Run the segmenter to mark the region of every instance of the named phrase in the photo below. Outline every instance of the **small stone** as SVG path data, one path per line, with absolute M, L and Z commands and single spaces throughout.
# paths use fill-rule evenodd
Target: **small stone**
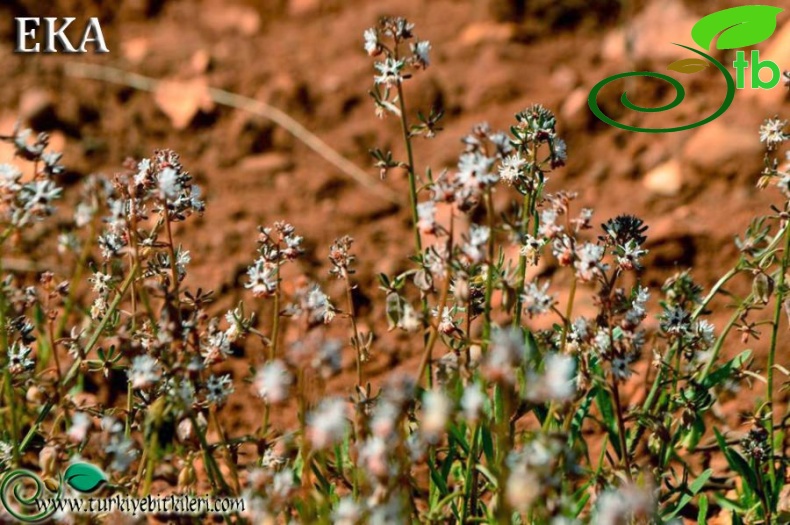
M 159 84 L 154 93 L 154 100 L 161 111 L 170 118 L 171 122 L 176 129 L 184 129 L 190 124 L 199 111 L 210 112 L 214 107 L 214 103 L 209 91 L 208 81 L 204 76 L 187 81 L 164 81 Z
M 205 25 L 219 32 L 232 32 L 239 33 L 245 36 L 252 36 L 259 32 L 261 24 L 260 14 L 255 9 L 251 7 L 239 5 L 230 5 L 226 2 L 217 5 L 216 7 L 202 10 L 202 20 Z
M 245 157 L 239 164 L 238 169 L 243 172 L 264 175 L 268 175 L 275 174 L 287 171 L 293 168 L 293 163 L 290 157 L 284 154 L 276 152 L 272 152 Z
M 315 13 L 321 10 L 321 0 L 291 0 L 288 3 L 288 13 L 294 16 L 301 16 Z
M 125 59 L 134 64 L 139 64 L 145 59 L 149 52 L 150 48 L 150 40 L 145 37 L 138 37 L 122 42 L 121 47 L 121 54 Z
M 474 23 L 469 25 L 464 29 L 459 38 L 460 44 L 467 46 L 472 46 L 484 43 L 503 43 L 512 39 L 516 32 L 516 25 L 509 23 L 498 23 L 488 21 Z
M 673 196 L 677 194 L 682 187 L 683 182 L 682 173 L 682 165 L 676 160 L 671 160 L 658 166 L 646 174 L 643 180 L 643 185 L 652 193 L 664 196 Z
M 588 95 L 588 91 L 582 88 L 577 88 L 569 94 L 563 103 L 560 110 L 560 115 L 570 126 L 577 127 L 583 125 L 589 114 L 587 101 Z

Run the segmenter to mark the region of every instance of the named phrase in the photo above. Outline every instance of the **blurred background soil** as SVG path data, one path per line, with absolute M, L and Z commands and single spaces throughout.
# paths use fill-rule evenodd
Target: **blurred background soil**
M 244 288 L 246 266 L 254 259 L 257 226 L 287 219 L 306 238 L 307 254 L 286 278 L 306 277 L 328 282 L 328 291 L 339 307 L 344 304 L 341 283 L 328 280 L 327 248 L 337 236 L 352 234 L 358 261 L 356 304 L 364 328 L 376 332 L 375 360 L 367 369 L 374 384 L 394 370 L 415 371 L 421 347 L 387 331 L 376 273 L 407 269 L 412 244 L 408 208 L 383 199 L 343 174 L 282 129 L 266 119 L 213 103 L 206 95 L 210 85 L 266 102 L 288 113 L 370 174 L 371 181 L 391 188 L 407 203 L 407 183 L 402 173 L 393 173 L 382 183 L 367 151 L 371 148 L 391 149 L 403 158 L 398 121 L 376 118 L 367 90 L 372 86 L 373 66 L 362 47 L 362 32 L 383 15 L 407 16 L 416 26 L 416 35 L 433 43 L 432 66 L 406 84 L 406 95 L 412 111 L 441 107 L 446 115 L 438 138 L 416 141 L 416 170 L 452 168 L 462 148 L 460 138 L 478 121 L 507 130 L 515 113 L 536 102 L 557 113 L 560 133 L 568 142 L 569 165 L 551 175 L 549 190 L 577 190 L 576 214 L 582 206 L 594 207 L 596 225 L 619 213 L 637 214 L 650 225 L 647 266 L 641 277 L 656 297 L 662 281 L 677 271 L 693 268 L 693 276 L 708 289 L 738 257 L 732 239 L 743 232 L 754 214 L 770 213 L 769 204 L 781 202 L 778 192 L 754 188 L 764 157 L 757 130 L 764 117 L 789 116 L 786 89 L 781 85 L 770 91 L 739 90 L 731 108 L 715 122 L 692 130 L 668 134 L 639 134 L 615 129 L 594 118 L 587 105 L 588 90 L 604 77 L 630 70 L 666 71 L 667 64 L 689 54 L 671 42 L 691 44 L 690 28 L 702 15 L 738 4 L 728 1 L 506 0 L 267 0 L 128 0 L 109 2 L 82 0 L 5 0 L 0 7 L 0 134 L 10 133 L 16 120 L 51 134 L 54 148 L 65 150 L 67 186 L 94 172 L 112 175 L 127 157 L 139 158 L 165 147 L 174 149 L 205 191 L 207 210 L 202 219 L 186 223 L 176 234 L 193 256 L 187 286 L 217 291 L 216 314 L 242 300 L 268 320 L 270 306 L 254 300 Z M 100 17 L 109 55 L 30 55 L 13 53 L 13 16 L 76 16 L 79 31 L 89 15 Z M 683 77 L 688 99 L 670 115 L 628 115 L 616 107 L 623 84 L 601 92 L 602 105 L 611 115 L 630 124 L 661 125 L 693 122 L 716 110 L 724 97 L 724 83 L 714 70 Z M 85 61 L 184 84 L 152 94 L 125 86 L 66 76 L 64 64 Z M 758 47 L 764 57 L 790 69 L 790 13 L 784 12 L 775 35 Z M 626 85 L 631 101 L 648 106 L 667 103 L 675 94 L 660 83 L 642 79 Z M 259 411 L 246 409 L 249 399 L 239 394 L 229 406 L 233 432 L 258 424 Z M 253 340 L 228 365 L 240 379 L 264 352 Z M 346 393 L 353 381 L 352 350 L 348 348 L 346 372 L 329 383 L 330 390 Z M 549 262 L 539 270 L 560 291 L 567 277 Z M 728 356 L 750 346 L 758 350 L 758 369 L 764 368 L 761 342 L 741 344 L 736 337 L 727 349 Z M 345 320 L 337 319 L 329 335 L 348 338 Z M 712 319 L 720 330 L 730 312 L 722 308 Z M 717 59 L 731 65 L 733 53 L 718 52 Z M 746 291 L 751 282 L 744 278 L 731 289 Z M 790 365 L 787 352 L 779 351 L 778 364 Z M 12 161 L 9 149 L 1 149 L 0 162 Z M 501 190 L 497 201 L 504 205 L 512 196 Z

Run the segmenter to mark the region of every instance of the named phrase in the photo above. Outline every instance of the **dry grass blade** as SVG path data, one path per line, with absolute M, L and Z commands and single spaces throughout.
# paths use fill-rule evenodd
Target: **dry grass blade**
M 368 173 L 344 157 L 288 114 L 268 104 L 240 95 L 216 88 L 209 88 L 209 94 L 215 103 L 242 110 L 268 119 L 280 126 L 346 175 L 380 198 L 399 204 L 400 200 L 395 192 L 372 180 Z M 83 78 L 104 81 L 128 86 L 141 91 L 154 92 L 162 81 L 116 68 L 84 63 L 67 63 L 64 67 L 65 74 L 72 77 Z

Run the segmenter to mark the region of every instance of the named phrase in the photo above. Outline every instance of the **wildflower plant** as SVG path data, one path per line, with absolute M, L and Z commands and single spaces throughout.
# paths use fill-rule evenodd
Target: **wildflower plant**
M 678 272 L 657 289 L 643 283 L 649 226 L 632 214 L 597 220 L 572 191 L 549 191 L 552 172 L 565 164 L 568 153 L 553 112 L 538 104 L 524 109 L 505 132 L 480 123 L 460 140 L 458 163 L 437 173 L 417 166 L 412 139 L 441 132 L 439 109 L 409 114 L 401 85 L 431 63 L 431 43 L 415 38 L 413 25 L 401 18 L 386 18 L 364 33 L 364 50 L 375 59 L 372 96 L 378 115 L 393 114 L 401 121 L 406 159 L 400 162 L 392 152 L 371 151 L 381 173 L 402 167 L 408 176 L 415 250 L 407 270 L 378 278 L 389 331 L 399 331 L 420 356 L 418 367 L 371 383 L 367 364 L 379 358 L 378 338 L 364 329 L 354 303 L 356 256 L 352 237 L 340 237 L 324 250 L 326 278 L 342 283 L 342 297 L 331 297 L 329 285 L 314 276 L 283 283 L 305 251 L 302 233 L 283 220 L 261 228 L 243 283 L 246 299 L 227 312 L 216 312 L 213 292 L 189 288 L 190 249 L 177 240 L 178 226 L 205 211 L 201 193 L 176 153 L 163 149 L 138 162 L 129 161 L 114 177 L 86 178 L 71 215 L 57 234 L 57 271 L 3 271 L 0 286 L 0 400 L 0 472 L 35 464 L 50 485 L 66 463 L 80 457 L 103 467 L 114 491 L 147 496 L 156 481 L 169 482 L 173 491 L 241 496 L 248 505 L 225 522 L 382 523 L 670 523 L 728 514 L 733 523 L 774 523 L 787 512 L 785 409 L 779 404 L 780 378 L 790 373 L 775 361 L 785 312 L 790 313 L 786 275 L 790 250 L 790 159 L 780 155 L 790 136 L 782 119 L 768 119 L 759 134 L 768 149 L 758 187 L 776 187 L 783 202 L 752 222 L 735 242 L 739 260 L 708 291 L 694 281 L 691 270 Z M 40 224 L 58 213 L 60 154 L 47 151 L 48 137 L 17 128 L 6 139 L 32 168 L 27 176 L 15 165 L 0 165 L 0 263 L 7 254 L 49 249 L 39 240 Z M 720 406 L 734 390 L 754 380 L 765 385 L 744 432 L 728 431 Z M 248 392 L 258 398 L 257 426 L 245 433 L 227 427 L 229 400 Z M 330 391 L 321 382 L 319 399 L 306 388 L 344 372 L 344 355 L 353 355 L 356 388 Z M 768 331 L 767 364 L 760 370 L 749 349 L 725 358 L 725 344 L 745 344 Z M 102 381 L 126 386 L 106 401 L 85 395 Z M 716 327 L 710 317 L 724 296 L 733 304 L 730 320 Z M 247 375 L 230 372 L 241 347 L 251 365 Z M 534 271 L 547 260 L 557 268 L 551 282 Z M 580 296 L 590 297 L 594 311 L 576 311 Z M 494 196 L 511 196 L 511 204 L 498 210 Z M 750 292 L 737 294 L 738 279 L 750 281 Z M 290 427 L 276 416 L 295 413 Z M 710 467 L 714 454 L 729 467 Z M 557 283 L 569 285 L 562 300 Z

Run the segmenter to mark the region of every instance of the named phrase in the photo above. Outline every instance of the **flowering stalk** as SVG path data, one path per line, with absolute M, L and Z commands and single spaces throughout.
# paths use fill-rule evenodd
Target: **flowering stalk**
M 775 445 L 774 400 L 774 380 L 775 356 L 778 338 L 778 331 L 782 310 L 785 305 L 786 288 L 785 283 L 785 276 L 790 262 L 790 221 L 784 226 L 784 243 L 780 267 L 778 271 L 775 304 L 771 332 L 771 337 L 767 365 L 767 393 L 769 410 L 767 421 L 771 457 L 769 459 L 769 469 L 772 482 L 776 484 L 776 468 L 773 450 Z
M 407 154 L 407 173 L 409 185 L 409 192 L 412 220 L 412 224 L 415 240 L 415 248 L 417 253 L 422 253 L 422 242 L 420 232 L 417 225 L 418 221 L 417 202 L 417 190 L 413 151 L 411 134 L 407 115 L 405 98 L 403 94 L 402 81 L 398 80 L 397 85 L 398 98 L 400 109 L 400 117 L 402 132 Z

